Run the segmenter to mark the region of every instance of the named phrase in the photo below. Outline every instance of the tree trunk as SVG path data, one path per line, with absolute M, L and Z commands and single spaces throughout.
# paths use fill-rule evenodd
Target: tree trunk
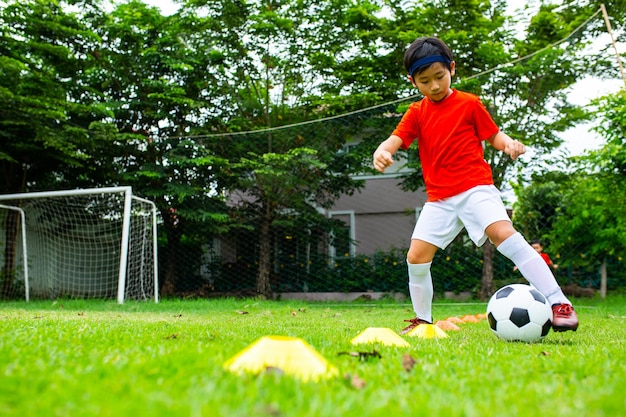
M 162 215 L 164 219 L 164 226 L 166 231 L 167 241 L 166 254 L 167 252 L 164 277 L 160 291 L 162 295 L 170 296 L 175 294 L 178 282 L 178 269 L 177 265 L 179 264 L 181 255 L 180 250 L 180 244 L 183 228 L 183 221 L 175 213 L 175 211 L 170 211 Z
M 270 300 L 273 297 L 270 283 L 271 261 L 271 230 L 272 216 L 270 206 L 266 205 L 264 214 L 261 220 L 259 235 L 259 266 L 256 283 L 256 290 L 257 294 Z
M 493 277 L 494 279 L 493 263 L 495 252 L 495 247 L 492 243 L 487 240 L 483 247 L 483 264 L 482 271 L 481 288 L 479 292 L 478 296 L 480 300 L 485 301 L 490 298 L 494 291 L 494 284 Z

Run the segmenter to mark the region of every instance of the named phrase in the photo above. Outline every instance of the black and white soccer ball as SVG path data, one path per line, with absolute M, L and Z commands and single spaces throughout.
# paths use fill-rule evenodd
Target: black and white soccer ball
M 487 306 L 487 316 L 489 325 L 494 334 L 500 338 L 508 341 L 537 342 L 543 339 L 550 331 L 553 315 L 551 307 L 545 296 L 532 286 L 523 284 L 511 284 L 501 288 L 493 294 Z

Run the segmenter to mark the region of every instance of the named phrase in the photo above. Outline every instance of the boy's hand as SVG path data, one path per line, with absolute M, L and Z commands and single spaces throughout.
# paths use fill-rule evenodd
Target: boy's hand
M 381 150 L 374 153 L 373 160 L 373 164 L 375 169 L 380 172 L 384 172 L 384 171 L 388 166 L 392 165 L 394 161 L 390 152 Z
M 526 149 L 525 150 L 525 145 L 520 142 L 516 140 L 512 140 L 507 142 L 503 151 L 508 155 L 514 160 L 518 158 L 521 155 L 525 153 Z

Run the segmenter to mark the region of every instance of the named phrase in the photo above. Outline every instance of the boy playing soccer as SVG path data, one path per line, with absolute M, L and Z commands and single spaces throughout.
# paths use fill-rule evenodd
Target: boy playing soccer
M 430 269 L 431 263 L 438 248 L 446 248 L 464 227 L 474 243 L 481 247 L 488 237 L 498 251 L 513 261 L 524 277 L 548 299 L 553 308 L 553 331 L 577 330 L 578 324 L 577 316 L 570 302 L 563 293 L 548 266 L 541 257 L 512 225 L 498 191 L 494 186 L 490 165 L 484 160 L 482 143 L 485 139 L 495 148 L 515 159 L 525 152 L 525 146 L 500 131 L 477 96 L 450 88 L 451 80 L 456 71 L 452 53 L 448 46 L 438 38 L 424 37 L 414 41 L 405 52 L 404 63 L 410 82 L 424 95 L 423 99 L 411 105 L 389 138 L 382 142 L 373 155 L 373 165 L 381 173 L 394 162 L 392 157 L 400 147 L 407 148 L 416 138 L 426 187 L 427 199 L 413 232 L 407 258 L 410 294 L 416 317 L 406 321 L 411 323 L 399 333 L 404 334 L 423 323 L 433 323 L 432 310 L 433 287 Z

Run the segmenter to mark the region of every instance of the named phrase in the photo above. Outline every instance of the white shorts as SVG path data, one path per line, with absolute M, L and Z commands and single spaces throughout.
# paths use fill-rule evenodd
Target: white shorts
M 501 198 L 499 190 L 494 185 L 484 185 L 475 187 L 465 192 L 447 199 L 433 202 L 427 202 L 421 211 L 412 235 L 412 239 L 419 239 L 444 249 L 451 243 L 465 226 L 469 236 L 477 246 L 482 246 L 488 238 L 484 230 L 495 222 L 503 220 L 511 222 Z

